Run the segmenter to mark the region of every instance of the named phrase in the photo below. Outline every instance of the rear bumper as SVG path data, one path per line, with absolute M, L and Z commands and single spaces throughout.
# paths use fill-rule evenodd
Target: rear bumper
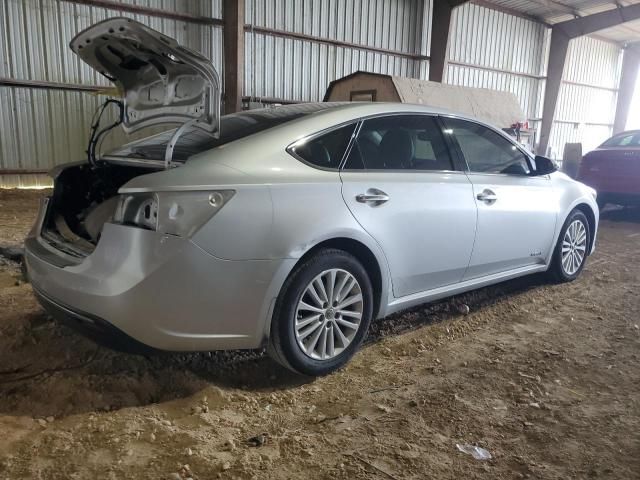
M 82 331 L 102 343 L 111 343 L 116 336 L 116 344 L 173 351 L 198 351 L 259 348 L 265 340 L 271 308 L 293 260 L 266 260 L 230 261 L 219 259 L 204 251 L 189 240 L 132 227 L 106 223 L 100 242 L 92 254 L 75 263 L 66 261 L 40 238 L 31 236 L 25 244 L 25 261 L 31 282 L 43 306 L 54 316 Z
M 57 321 L 75 330 L 99 344 L 115 350 L 131 353 L 151 353 L 156 350 L 132 338 L 108 322 L 104 320 L 84 312 L 77 311 L 71 307 L 62 304 L 39 291 L 34 286 L 34 294 L 43 308 Z

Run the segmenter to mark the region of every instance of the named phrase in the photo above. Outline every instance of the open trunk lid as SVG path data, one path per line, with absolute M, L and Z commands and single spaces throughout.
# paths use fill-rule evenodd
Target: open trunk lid
M 218 132 L 220 117 L 220 84 L 218 74 L 209 59 L 180 45 L 175 40 L 129 18 L 113 18 L 98 23 L 79 33 L 70 43 L 70 47 L 80 58 L 115 84 L 124 94 L 124 110 L 123 129 L 128 133 L 150 126 L 168 123 L 182 123 L 189 122 L 209 132 Z

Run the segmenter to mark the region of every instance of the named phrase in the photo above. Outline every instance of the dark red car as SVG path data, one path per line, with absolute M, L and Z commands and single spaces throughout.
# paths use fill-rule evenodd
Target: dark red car
M 624 132 L 614 136 L 606 141 L 596 149 L 586 154 L 582 160 L 578 176 L 578 180 L 596 189 L 598 193 L 598 203 L 601 209 L 608 203 L 623 205 L 640 205 L 640 130 Z

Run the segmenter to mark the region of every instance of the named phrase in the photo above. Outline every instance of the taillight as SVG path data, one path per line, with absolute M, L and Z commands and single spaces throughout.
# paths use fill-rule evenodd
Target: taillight
M 236 193 L 232 190 L 219 190 L 217 191 L 173 192 L 122 194 L 119 201 L 114 217 L 114 223 L 129 225 L 156 231 L 167 234 L 185 237 L 190 237 L 205 223 L 219 211 Z

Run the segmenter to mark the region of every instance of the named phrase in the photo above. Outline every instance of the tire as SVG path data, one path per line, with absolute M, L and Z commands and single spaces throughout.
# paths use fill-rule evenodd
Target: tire
M 309 376 L 322 376 L 337 370 L 347 363 L 357 350 L 366 336 L 373 313 L 373 289 L 368 275 L 362 264 L 352 255 L 339 249 L 323 249 L 296 267 L 285 283 L 277 300 L 272 321 L 268 352 L 275 361 L 297 373 Z M 334 285 L 333 303 L 327 302 L 327 297 L 331 296 L 330 284 Z M 354 329 L 346 324 L 357 325 Z
M 550 267 L 549 271 L 553 279 L 559 282 L 569 282 L 575 280 L 580 274 L 584 267 L 588 256 L 591 237 L 589 223 L 584 213 L 579 210 L 573 210 L 566 219 L 559 236 Z M 563 246 L 565 249 L 570 248 L 569 252 L 563 258 Z M 582 246 L 585 250 L 580 250 Z

